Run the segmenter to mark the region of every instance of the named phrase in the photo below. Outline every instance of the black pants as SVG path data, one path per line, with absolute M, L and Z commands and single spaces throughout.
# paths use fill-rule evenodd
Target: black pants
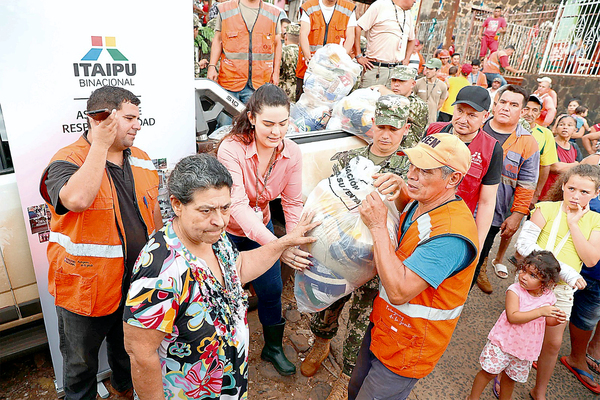
M 124 391 L 132 387 L 131 370 L 129 357 L 124 348 L 123 333 L 123 308 L 119 307 L 114 313 L 107 316 L 97 317 L 91 317 L 79 315 L 57 306 L 56 308 L 60 341 L 60 349 L 63 359 L 63 369 L 65 400 L 95 400 L 97 391 L 97 380 L 99 352 L 102 342 L 106 338 L 108 361 L 112 371 L 111 384 L 117 391 Z
M 296 77 L 297 81 L 296 86 L 296 103 L 300 98 L 300 97 L 303 92 L 303 79 Z
M 495 239 L 500 230 L 500 226 L 491 226 L 486 237 L 476 268 L 471 286 L 472 288 L 476 282 L 483 263 L 488 256 Z

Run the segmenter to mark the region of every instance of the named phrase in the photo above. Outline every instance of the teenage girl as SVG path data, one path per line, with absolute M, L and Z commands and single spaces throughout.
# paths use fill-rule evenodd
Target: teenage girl
M 510 286 L 506 292 L 506 309 L 501 315 L 489 334 L 487 343 L 480 356 L 481 371 L 476 375 L 468 400 L 477 400 L 489 382 L 501 373 L 499 399 L 510 399 L 516 382 L 526 383 L 533 361 L 537 360 L 541 350 L 546 325 L 552 326 L 566 323 L 566 314 L 555 306 L 556 298 L 552 289 L 559 279 L 560 265 L 551 252 L 543 250 L 533 252 L 518 264 L 518 281 Z M 498 396 L 494 387 L 494 393 Z

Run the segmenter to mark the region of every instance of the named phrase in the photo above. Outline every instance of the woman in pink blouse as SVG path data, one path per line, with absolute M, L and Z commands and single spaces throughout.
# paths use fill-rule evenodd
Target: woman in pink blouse
M 248 102 L 244 111 L 234 121 L 231 133 L 223 139 L 218 148 L 217 158 L 227 167 L 233 178 L 231 217 L 226 233 L 240 251 L 250 250 L 275 240 L 268 202 L 280 196 L 287 230 L 292 230 L 298 223 L 302 210 L 302 157 L 298 145 L 285 137 L 288 126 L 290 105 L 286 94 L 279 88 L 271 84 L 265 84 L 256 90 Z M 261 354 L 262 359 L 271 362 L 281 375 L 290 375 L 296 372 L 295 366 L 284 355 L 282 343 L 285 322 L 281 315 L 282 311 L 281 301 L 282 285 L 280 261 L 277 261 L 268 271 L 251 283 L 258 297 L 258 311 L 264 334 L 265 344 Z M 310 266 L 309 254 L 296 248 L 290 248 L 283 253 L 281 260 L 297 270 Z

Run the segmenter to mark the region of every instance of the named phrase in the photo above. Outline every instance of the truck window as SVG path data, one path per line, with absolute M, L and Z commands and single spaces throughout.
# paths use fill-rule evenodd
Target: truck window
M 4 120 L 1 108 L 0 106 L 0 162 L 0 175 L 14 172 L 12 160 L 10 153 Z

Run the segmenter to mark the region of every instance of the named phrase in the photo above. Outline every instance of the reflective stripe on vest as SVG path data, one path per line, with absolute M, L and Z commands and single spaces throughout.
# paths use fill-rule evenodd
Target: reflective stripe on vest
M 428 213 L 425 213 L 417 218 L 416 223 L 417 223 L 417 227 L 419 234 L 419 242 L 422 242 L 430 238 L 432 225 L 431 224 L 431 219 Z
M 341 6 L 338 4 L 337 3 L 334 10 L 336 10 L 344 14 L 349 17 L 351 16 L 352 12 L 351 10 L 346 9 L 346 8 Z
M 382 284 L 380 282 L 379 296 L 388 303 L 389 306 L 393 307 L 402 313 L 412 318 L 419 318 L 434 321 L 442 321 L 455 319 L 459 317 L 464 307 L 463 305 L 450 310 L 438 309 L 422 305 L 407 303 L 399 305 L 392 305 Z
M 227 59 L 234 60 L 248 60 L 249 56 L 249 53 L 234 53 L 223 51 Z M 258 53 L 252 53 L 252 61 L 268 61 L 274 59 L 274 54 Z
M 105 245 L 82 243 L 73 243 L 70 237 L 59 232 L 55 232 L 51 231 L 49 237 L 49 241 L 57 244 L 64 248 L 67 253 L 73 256 L 83 256 L 103 258 L 122 258 L 124 257 L 121 245 Z
M 129 156 L 129 162 L 132 167 L 136 167 L 152 171 L 156 170 L 156 169 L 152 161 L 139 158 L 133 156 Z

